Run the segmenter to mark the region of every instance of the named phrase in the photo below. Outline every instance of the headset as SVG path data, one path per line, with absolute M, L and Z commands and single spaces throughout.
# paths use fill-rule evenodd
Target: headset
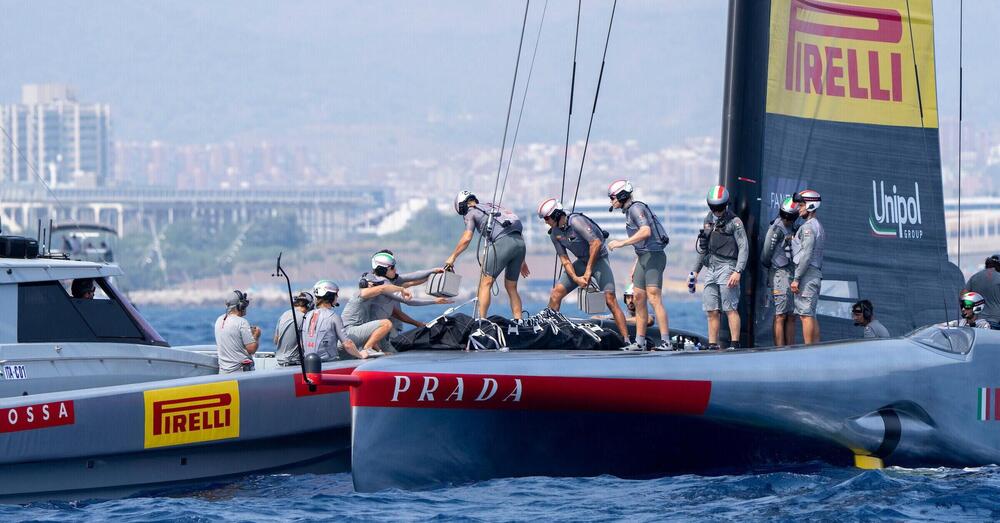
M 234 289 L 233 292 L 237 299 L 236 309 L 243 313 L 247 308 L 249 304 L 249 298 L 247 294 L 239 290 Z
M 852 306 L 852 313 L 860 313 L 862 316 L 866 324 L 871 322 L 873 315 L 873 304 L 869 300 L 865 299 L 857 302 Z
M 369 273 L 367 271 L 362 274 L 358 284 L 359 288 L 362 289 L 379 286 L 384 284 L 386 280 L 372 280 L 367 277 Z

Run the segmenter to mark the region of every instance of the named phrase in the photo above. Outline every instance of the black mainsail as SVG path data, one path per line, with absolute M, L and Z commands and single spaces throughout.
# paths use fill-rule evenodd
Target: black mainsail
M 857 337 L 861 334 L 850 318 L 850 304 L 865 297 L 874 303 L 877 315 L 895 336 L 948 317 L 963 283 L 961 272 L 948 261 L 940 163 L 931 0 L 731 0 L 720 180 L 734 195 L 735 210 L 744 219 L 751 238 L 751 278 L 745 279 L 741 313 L 745 319 L 741 339 L 770 346 L 773 309 L 765 274 L 758 261 L 759 243 L 783 198 L 806 187 L 819 191 L 824 199 L 818 215 L 827 232 L 823 288 L 818 312 L 823 340 Z

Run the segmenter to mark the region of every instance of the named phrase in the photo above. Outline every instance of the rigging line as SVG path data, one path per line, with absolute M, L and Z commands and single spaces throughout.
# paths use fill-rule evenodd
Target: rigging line
M 565 190 L 568 159 L 568 148 L 575 91 L 575 80 L 577 65 L 577 58 L 580 22 L 582 6 L 582 0 L 578 0 L 578 5 L 574 41 L 572 69 L 565 138 L 564 151 L 564 159 L 562 169 L 562 176 L 560 186 L 560 202 L 564 201 L 565 197 Z M 554 288 L 558 279 L 561 275 L 561 266 L 559 261 L 558 253 L 554 259 L 553 275 L 552 284 Z
M 963 10 L 964 4 L 964 0 L 960 0 L 960 6 L 959 51 L 959 108 L 958 141 L 958 231 L 957 246 L 958 254 L 957 256 L 959 269 L 961 270 L 962 250 L 962 160 L 963 128 L 963 70 L 964 16 Z
M 496 202 L 499 207 L 502 203 L 512 162 L 518 136 L 521 121 L 526 103 L 526 99 L 530 85 L 536 56 L 547 10 L 548 0 L 545 0 L 537 34 L 526 80 L 514 131 L 510 150 L 508 154 L 507 165 L 501 185 L 499 197 Z
M 36 167 L 22 151 L 15 141 L 4 126 L 0 125 L 0 129 L 18 156 L 22 159 L 59 207 L 64 211 L 68 211 L 68 209 L 59 199 L 45 181 L 38 171 Z M 79 223 L 75 223 L 76 227 L 79 228 Z M 25 228 L 28 226 L 25 223 Z
M 915 51 L 915 39 L 913 34 L 912 17 L 910 11 L 910 5 L 909 0 L 906 0 L 907 16 L 907 21 L 909 28 L 911 48 L 911 55 L 913 59 L 914 71 L 918 101 L 918 105 L 921 123 L 921 128 L 925 129 L 924 120 L 924 112 L 922 102 L 922 97 L 920 84 L 920 80 L 918 72 L 918 66 Z
M 527 17 L 530 5 L 530 0 L 526 0 L 518 49 L 515 64 L 506 117 L 498 167 L 493 195 L 491 200 L 496 201 L 503 164 L 503 159 L 506 148 L 506 144 L 509 127 L 511 111 L 514 97 L 522 50 L 526 25 Z
M 514 97 L 526 26 L 527 18 L 530 6 L 530 0 L 526 0 L 516 59 L 505 122 L 503 137 L 500 151 L 497 174 L 491 203 L 496 201 L 503 161 L 504 154 L 509 127 L 511 111 Z M 485 243 L 486 254 L 485 259 L 488 263 L 488 251 L 493 242 L 486 238 L 484 242 L 483 234 L 481 232 L 479 244 L 477 242 L 477 259 L 479 255 L 479 245 Z M 490 212 L 484 228 L 485 233 L 491 234 L 494 218 L 494 213 Z M 486 264 L 481 264 L 478 289 L 481 285 L 486 272 Z M 477 320 L 479 317 L 477 306 L 475 317 Z
M 581 16 L 582 0 L 578 0 L 578 4 L 574 42 L 570 90 L 565 138 L 563 167 L 562 172 L 562 178 L 560 188 L 560 201 L 563 201 L 565 196 L 565 188 L 568 157 L 568 148 L 575 90 L 575 80 L 577 65 L 577 58 L 579 35 L 580 20 Z
M 610 37 L 617 4 L 617 0 L 614 0 L 613 6 L 609 22 L 599 75 L 597 85 L 595 90 L 595 94 L 583 151 L 580 166 L 571 212 L 575 211 L 584 166 L 595 113 L 599 95 Z

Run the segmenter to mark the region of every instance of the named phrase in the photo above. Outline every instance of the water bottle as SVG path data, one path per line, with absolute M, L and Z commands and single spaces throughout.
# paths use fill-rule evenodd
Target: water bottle
M 687 282 L 688 292 L 692 294 L 696 292 L 696 278 L 694 272 L 690 272 Z

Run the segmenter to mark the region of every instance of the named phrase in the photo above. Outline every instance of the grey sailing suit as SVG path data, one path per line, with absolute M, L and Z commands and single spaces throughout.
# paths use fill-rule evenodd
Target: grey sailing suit
M 792 311 L 793 296 L 790 290 L 790 285 L 794 270 L 794 266 L 791 261 L 791 253 L 790 244 L 795 232 L 794 227 L 789 227 L 779 218 L 772 223 L 768 230 L 763 243 L 761 258 L 769 270 L 768 281 L 774 304 L 774 315 L 786 315 Z
M 795 314 L 801 316 L 815 316 L 822 282 L 822 268 L 824 248 L 826 238 L 824 230 L 817 218 L 814 217 L 805 221 L 799 228 L 791 243 L 793 259 L 795 270 L 793 280 L 797 280 L 799 284 L 799 293 L 795 295 Z
M 632 280 L 634 287 L 641 289 L 648 287 L 662 288 L 662 282 L 666 261 L 664 252 L 668 239 L 664 229 L 648 205 L 640 201 L 631 201 L 622 208 L 626 218 L 626 232 L 631 239 L 643 226 L 648 226 L 651 233 L 650 237 L 633 245 L 636 254 L 638 259 L 634 270 Z
M 346 342 L 348 338 L 344 325 L 340 316 L 328 308 L 317 308 L 307 313 L 303 322 L 303 354 L 317 353 L 324 362 L 338 359 L 338 344 Z
M 296 329 L 300 332 L 304 321 L 305 314 L 295 311 L 295 317 L 298 321 L 293 328 L 292 310 L 288 310 L 281 315 L 276 326 L 274 335 L 277 339 L 275 355 L 278 364 L 283 366 L 296 365 L 300 363 L 297 345 L 297 340 Z
M 966 285 L 966 290 L 976 292 L 983 296 L 986 302 L 980 318 L 995 322 L 1000 322 L 1000 274 L 994 268 L 990 268 L 979 271 L 970 277 Z
M 525 258 L 526 249 L 522 235 L 523 226 L 516 214 L 491 203 L 480 203 L 470 207 L 464 217 L 466 232 L 478 230 L 484 239 L 483 252 L 479 253 L 484 273 L 495 279 L 502 271 L 506 280 L 517 282 L 520 276 L 520 270 Z
M 888 330 L 876 319 L 872 319 L 868 325 L 864 326 L 864 338 L 890 338 L 891 336 Z
M 382 320 L 392 320 L 393 310 L 401 304 L 420 306 L 435 304 L 434 300 L 428 299 L 418 299 L 404 300 L 400 294 L 396 293 L 382 294 L 366 299 L 362 298 L 360 292 L 348 300 L 343 312 L 343 318 L 347 334 L 359 347 L 363 346 L 379 326 Z M 425 271 L 398 276 L 392 283 L 399 284 L 422 279 Z M 380 340 L 379 349 L 386 352 L 394 352 L 390 339 L 396 329 L 394 328 L 390 335 Z M 369 275 L 365 278 L 372 282 L 388 282 L 387 278 Z
M 615 283 L 613 273 L 608 260 L 608 252 L 603 232 L 595 222 L 581 213 L 572 213 L 567 216 L 567 225 L 565 229 L 554 227 L 549 231 L 550 238 L 558 256 L 567 256 L 567 251 L 571 252 L 577 259 L 571 264 L 577 276 L 581 276 L 585 273 L 590 254 L 590 243 L 595 240 L 601 240 L 601 247 L 592 266 L 592 280 L 601 291 L 615 293 Z M 577 287 L 577 283 L 570 278 L 568 274 L 564 272 L 557 283 L 568 291 L 572 291 Z
M 706 250 L 696 261 L 693 272 L 699 273 L 704 266 L 708 270 L 704 280 L 703 311 L 733 311 L 737 309 L 741 285 L 729 288 L 728 281 L 733 272 L 742 272 L 746 266 L 749 246 L 744 226 L 740 218 L 727 209 L 719 218 L 710 211 L 705 218 L 705 230 L 710 231 Z
M 227 313 L 216 319 L 214 330 L 216 340 L 219 374 L 233 373 L 242 371 L 242 361 L 251 357 L 245 346 L 256 341 L 253 336 L 251 325 L 245 318 Z

